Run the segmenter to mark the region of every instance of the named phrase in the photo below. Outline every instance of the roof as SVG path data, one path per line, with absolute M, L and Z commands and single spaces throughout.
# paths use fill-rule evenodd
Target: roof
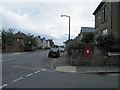
M 81 27 L 81 32 L 94 32 L 95 30 L 95 28 L 91 27 Z
M 97 15 L 96 14 L 101 8 L 105 3 L 105 1 L 103 2 L 101 2 L 96 9 L 93 14 L 93 15 Z
M 19 31 L 18 33 L 15 33 L 15 36 L 20 37 L 26 37 L 27 35 Z

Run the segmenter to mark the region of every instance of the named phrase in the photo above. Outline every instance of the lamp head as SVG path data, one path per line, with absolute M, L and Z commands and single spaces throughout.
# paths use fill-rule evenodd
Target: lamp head
M 61 17 L 69 17 L 71 16 L 65 15 L 61 15 Z
M 62 18 L 64 15 L 61 15 Z

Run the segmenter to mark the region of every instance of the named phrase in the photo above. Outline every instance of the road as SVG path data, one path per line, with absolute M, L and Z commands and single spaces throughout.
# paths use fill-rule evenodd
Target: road
M 51 68 L 53 64 L 57 61 L 57 58 L 47 58 L 48 50 L 39 50 L 41 51 L 29 52 L 16 53 L 8 54 L 3 54 L 2 57 L 2 78 L 2 86 L 0 86 L 0 88 L 102 88 L 118 88 L 118 77 L 117 75 L 113 75 L 101 76 L 93 74 L 88 74 L 70 73 L 64 73 L 58 72 L 54 70 Z

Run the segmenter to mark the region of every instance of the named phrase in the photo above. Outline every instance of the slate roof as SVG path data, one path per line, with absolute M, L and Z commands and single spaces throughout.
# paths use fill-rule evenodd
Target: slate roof
M 95 30 L 95 28 L 91 27 L 81 27 L 81 32 L 94 32 Z

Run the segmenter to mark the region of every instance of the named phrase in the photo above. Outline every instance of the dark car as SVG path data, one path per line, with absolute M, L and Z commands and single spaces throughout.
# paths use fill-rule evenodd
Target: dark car
M 51 49 L 50 50 L 48 54 L 48 57 L 60 57 L 60 54 L 59 49 L 53 48 Z

